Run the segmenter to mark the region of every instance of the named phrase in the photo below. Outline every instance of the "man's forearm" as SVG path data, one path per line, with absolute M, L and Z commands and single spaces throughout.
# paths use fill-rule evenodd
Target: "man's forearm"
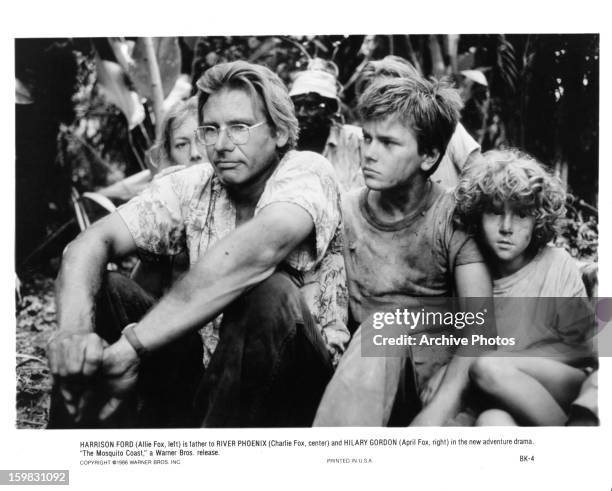
M 306 237 L 312 228 L 312 222 L 309 216 L 304 212 L 290 208 L 292 217 L 300 217 L 298 231 L 291 231 L 283 220 L 285 213 L 282 207 L 279 213 L 275 213 L 273 209 L 268 210 L 267 218 L 256 218 L 232 232 L 232 234 L 221 240 L 206 252 L 182 279 L 178 281 L 163 299 L 143 318 L 134 331 L 141 342 L 147 349 L 154 350 L 180 337 L 189 331 L 200 327 L 215 317 L 227 306 L 249 288 L 263 281 L 273 273 L 277 265 Z
M 86 332 L 93 331 L 95 304 L 95 299 L 101 287 L 106 266 L 109 260 L 133 252 L 136 247 L 132 237 L 124 222 L 117 213 L 113 213 L 95 223 L 88 229 L 77 237 L 66 249 L 63 256 L 61 269 L 56 282 L 56 295 L 58 324 L 61 331 Z
M 252 266 L 243 266 L 242 270 L 236 270 L 236 266 L 220 264 L 215 254 L 207 254 L 206 258 L 178 281 L 168 293 L 139 323 L 135 331 L 142 344 L 149 350 L 154 350 L 180 337 L 191 330 L 201 327 L 215 317 L 249 287 L 264 280 L 273 272 L 274 268 L 256 268 Z
M 108 248 L 106 244 L 92 239 L 86 235 L 82 235 L 70 244 L 65 250 L 60 271 L 55 286 L 58 326 L 61 331 L 77 331 L 92 332 L 94 326 L 95 298 L 100 288 L 104 271 L 109 258 Z

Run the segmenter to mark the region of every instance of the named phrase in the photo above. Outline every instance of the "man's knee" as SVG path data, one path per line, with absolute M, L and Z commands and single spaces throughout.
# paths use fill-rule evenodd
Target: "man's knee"
M 276 272 L 243 295 L 243 301 L 250 306 L 269 306 L 274 305 L 281 306 L 298 303 L 299 288 L 289 276 L 284 273 Z
M 294 333 L 296 324 L 303 322 L 304 313 L 301 308 L 300 291 L 294 282 L 286 275 L 282 273 L 275 273 L 244 294 L 229 306 L 224 312 L 224 323 L 225 329 L 234 329 L 238 327 L 248 325 L 248 336 L 251 337 L 263 331 L 268 334 L 279 331 L 286 335 L 287 331 Z

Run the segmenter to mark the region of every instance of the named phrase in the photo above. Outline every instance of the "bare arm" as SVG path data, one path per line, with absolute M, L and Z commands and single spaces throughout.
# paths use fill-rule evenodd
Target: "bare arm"
M 136 248 L 130 234 L 122 220 L 117 214 L 112 214 L 98 222 L 77 237 L 65 250 L 61 268 L 56 284 L 56 295 L 58 330 L 48 343 L 47 352 L 51 372 L 60 386 L 68 411 L 72 414 L 76 413 L 81 391 L 81 378 L 93 375 L 98 369 L 102 361 L 104 341 L 94 333 L 95 298 L 100 288 L 104 270 L 109 259 L 128 253 Z
M 91 227 L 82 233 L 65 249 L 60 270 L 55 287 L 57 307 L 57 317 L 60 331 L 81 332 L 93 332 L 94 299 L 100 288 L 104 271 L 109 260 L 128 254 L 136 249 L 133 239 L 125 224 L 116 212 L 97 222 Z
M 252 219 L 238 228 L 207 251 L 182 279 L 178 282 L 149 314 L 145 316 L 134 330 L 146 349 L 154 350 L 211 320 L 247 289 L 268 278 L 283 259 L 311 234 L 314 226 L 311 216 L 299 206 L 287 203 L 271 204 Z
M 474 358 L 458 352 L 450 361 L 445 371 L 439 386 L 431 400 L 412 422 L 410 426 L 440 426 L 459 411 L 463 394 L 468 384 L 468 370 Z M 455 280 L 458 297 L 466 297 L 461 308 L 465 311 L 478 311 L 486 308 L 492 315 L 492 282 L 488 271 L 484 263 L 474 263 L 460 266 L 455 269 Z
M 256 216 L 239 227 L 207 251 L 181 280 L 177 282 L 163 299 L 144 317 L 134 330 L 141 343 L 149 350 L 154 350 L 201 326 L 213 318 L 247 289 L 268 278 L 283 259 L 312 233 L 314 226 L 311 216 L 298 205 L 287 203 L 275 203 L 266 207 Z M 110 400 L 105 415 L 111 413 L 119 403 L 123 394 L 130 389 L 123 382 L 130 377 L 138 363 L 137 355 L 123 336 L 105 351 L 105 371 L 109 377 L 117 380 L 113 392 L 116 397 Z

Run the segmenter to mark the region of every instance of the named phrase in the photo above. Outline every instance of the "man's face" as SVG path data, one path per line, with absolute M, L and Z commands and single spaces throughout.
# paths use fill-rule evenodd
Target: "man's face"
M 435 157 L 419 154 L 417 141 L 413 130 L 400 121 L 396 116 L 390 116 L 381 120 L 365 121 L 363 130 L 364 136 L 362 169 L 366 185 L 371 189 L 381 191 L 403 186 L 407 184 L 422 171 L 426 171 L 436 162 Z
M 275 132 L 267 122 L 263 104 L 258 95 L 253 97 L 246 91 L 239 89 L 224 89 L 209 96 L 202 109 L 203 125 L 209 125 L 221 129 L 215 144 L 206 146 L 209 161 L 213 164 L 216 174 L 223 184 L 230 187 L 235 186 L 245 186 L 261 180 L 265 181 L 273 169 L 273 165 L 277 159 L 277 150 L 287 143 L 287 135 L 281 131 Z M 238 145 L 231 141 L 227 133 L 226 126 L 241 124 L 251 126 L 262 122 L 264 123 L 249 130 L 249 137 L 246 143 Z
M 296 95 L 292 97 L 295 108 L 295 113 L 299 123 L 300 131 L 298 145 L 299 150 L 309 150 L 321 153 L 329 135 L 330 128 L 332 123 L 331 118 L 335 108 L 331 106 L 331 101 L 323 97 L 316 93 L 312 93 Z

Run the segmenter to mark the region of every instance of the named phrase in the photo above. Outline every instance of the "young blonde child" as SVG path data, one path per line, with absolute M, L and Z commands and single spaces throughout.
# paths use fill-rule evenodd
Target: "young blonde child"
M 578 393 L 592 359 L 592 354 L 588 347 L 588 315 L 580 311 L 587 303 L 567 297 L 586 297 L 585 288 L 575 262 L 565 250 L 548 245 L 555 234 L 555 224 L 565 213 L 566 194 L 560 181 L 551 175 L 533 158 L 516 150 L 498 150 L 485 153 L 482 161 L 468 169 L 456 190 L 455 221 L 475 235 L 483 251 L 493 279 L 498 335 L 514 339 L 514 345 L 500 348 L 475 359 L 470 368 L 471 394 L 477 397 L 473 406 L 484 408 L 476 421 L 476 425 L 563 425 L 567 419 L 566 412 Z

